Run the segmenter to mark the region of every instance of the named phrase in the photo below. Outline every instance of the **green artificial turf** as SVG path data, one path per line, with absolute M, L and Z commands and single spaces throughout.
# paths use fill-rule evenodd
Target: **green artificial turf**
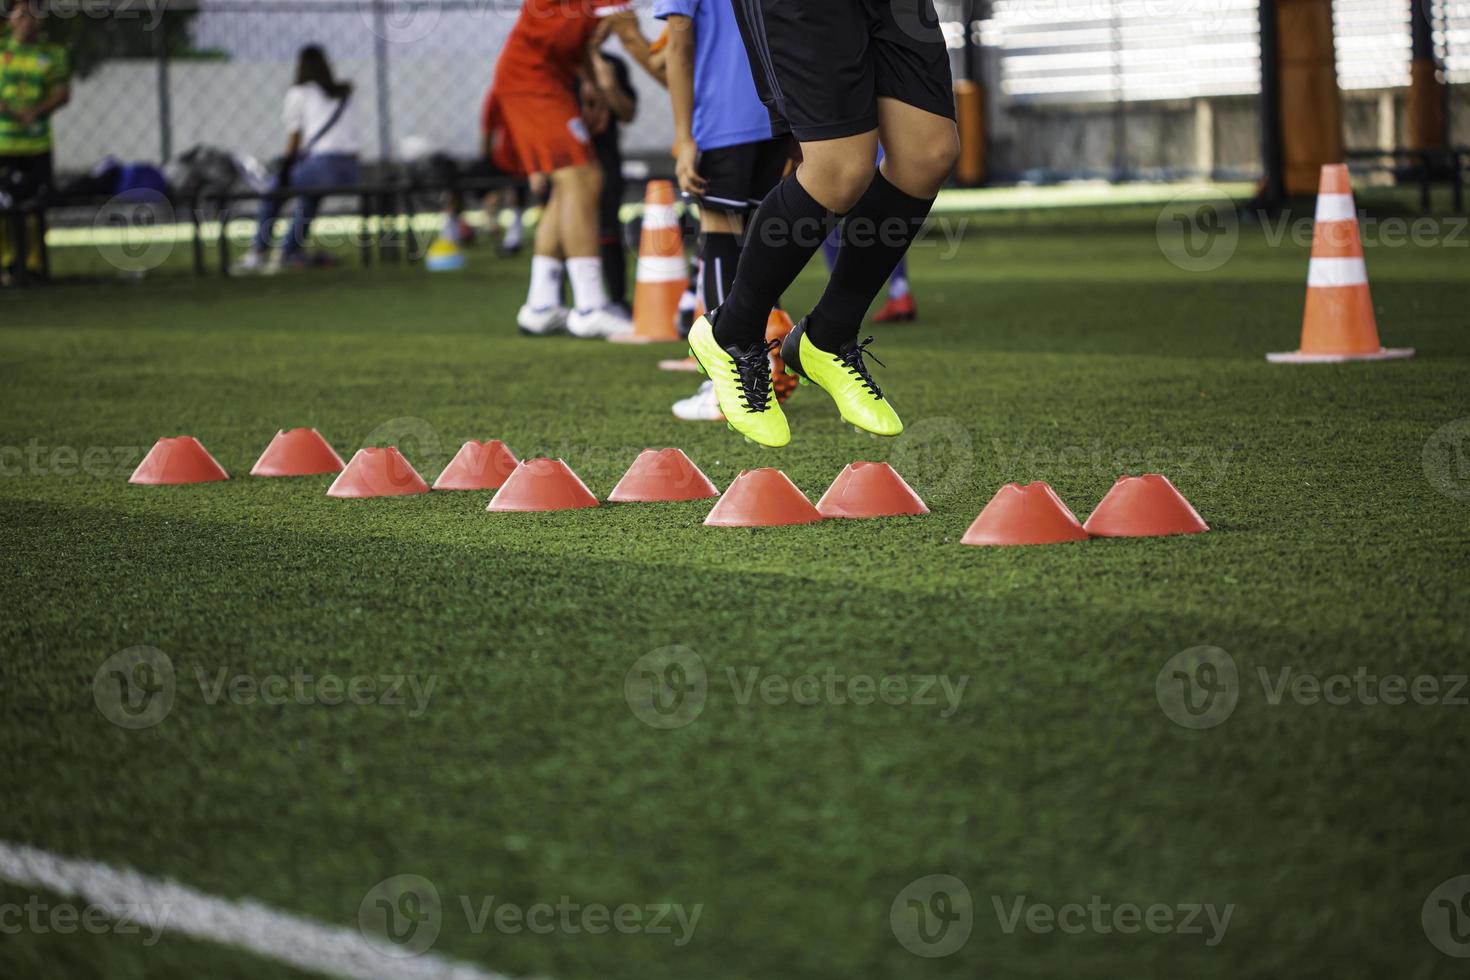
M 1384 342 L 1419 348 L 1412 362 L 1314 367 L 1268 366 L 1262 354 L 1296 346 L 1307 253 L 1246 226 L 1233 259 L 1211 272 L 1186 272 L 1164 259 L 1151 222 L 1042 227 L 988 222 L 957 246 L 917 250 L 912 271 L 923 321 L 874 331 L 879 376 L 910 429 L 890 444 L 855 435 L 812 388 L 791 401 L 792 445 L 764 452 L 717 425 L 680 423 L 667 410 L 698 379 L 652 369 L 681 350 L 521 338 L 512 327 L 527 265 L 474 251 L 467 273 L 433 278 L 418 268 L 343 269 L 271 280 L 89 279 L 0 295 L 0 600 L 0 839 L 117 865 L 350 928 L 375 884 L 398 873 L 429 879 L 444 909 L 435 954 L 516 975 L 574 978 L 1211 976 L 1453 976 L 1464 967 L 1428 941 L 1420 909 L 1440 881 L 1469 872 L 1466 706 L 1271 703 L 1257 673 L 1464 675 L 1470 482 L 1449 424 L 1470 414 L 1465 243 L 1371 248 L 1367 260 Z M 326 498 L 327 477 L 264 481 L 245 474 L 278 427 L 317 426 L 345 456 L 364 443 L 396 441 L 430 480 L 464 439 L 502 437 L 520 456 L 559 455 L 602 497 L 643 447 L 681 446 L 722 489 L 742 467 L 779 465 L 814 501 L 847 462 L 890 460 L 930 504 L 930 516 L 752 531 L 702 527 L 709 504 L 617 505 L 561 514 L 488 515 L 486 492 L 361 501 Z M 1045 479 L 1084 518 L 1120 473 L 1166 472 L 1213 527 L 1206 535 L 1013 549 L 967 548 L 958 538 L 1002 482 Z M 0 976 L 295 976 L 274 962 L 191 940 L 58 936 L 26 930 L 0 939 Z M 462 911 L 488 898 L 518 904 L 703 905 L 693 937 L 476 930 Z M 1003 928 L 1021 897 L 1026 904 L 1233 905 L 1224 936 Z M 269 704 L 208 697 L 218 676 L 289 677 L 297 671 L 434 683 L 427 706 Z M 110 655 L 142 644 L 165 652 L 176 672 L 173 708 L 157 726 L 131 731 L 108 722 L 94 699 L 94 677 Z M 1224 649 L 1238 666 L 1237 708 L 1219 727 L 1192 731 L 1169 720 L 1155 682 L 1173 655 L 1201 645 Z M 943 677 L 964 687 L 957 708 L 741 697 L 749 677 Z M 966 884 L 974 923 L 967 943 L 943 958 L 916 957 L 895 936 L 889 908 L 907 884 L 940 873 Z M 644 725 L 625 699 L 625 679 L 640 657 L 686 647 L 707 672 L 703 711 L 678 729 Z M 126 475 L 156 437 L 195 434 L 233 475 L 228 484 L 130 487 Z M 802 312 L 823 281 L 814 265 L 787 297 Z M 72 272 L 107 268 L 79 249 L 57 261 Z M 34 892 L 6 885 L 0 905 Z

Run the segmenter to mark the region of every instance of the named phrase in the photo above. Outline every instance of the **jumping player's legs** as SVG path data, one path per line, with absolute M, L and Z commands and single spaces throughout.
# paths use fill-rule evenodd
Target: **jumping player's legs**
M 875 434 L 896 436 L 903 426 L 868 371 L 856 335 L 865 311 L 918 232 L 958 153 L 948 58 L 931 0 L 742 0 L 735 6 L 756 84 L 776 126 L 788 126 L 801 143 L 803 164 L 765 199 L 752 220 L 736 282 L 724 307 L 716 313 L 712 331 L 720 348 L 733 351 L 758 342 L 764 311 L 806 264 L 827 233 L 826 224 L 839 215 L 844 217 L 841 241 L 829 285 L 814 311 L 789 335 L 781 350 L 787 364 L 831 394 L 844 420 Z M 872 167 L 880 130 L 890 155 L 879 172 Z
M 959 152 L 957 129 L 952 119 L 885 96 L 878 99 L 881 139 L 888 152 L 866 191 L 845 218 L 841 243 L 827 288 L 811 315 L 806 332 L 816 348 L 835 353 L 855 339 L 868 307 L 920 231 L 938 191 L 951 172 Z

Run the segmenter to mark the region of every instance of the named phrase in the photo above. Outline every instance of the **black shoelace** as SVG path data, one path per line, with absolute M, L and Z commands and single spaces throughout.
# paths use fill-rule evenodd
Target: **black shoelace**
M 772 393 L 770 351 L 779 343 L 773 340 L 756 344 L 749 348 L 731 355 L 736 365 L 736 378 L 742 389 L 742 399 L 751 412 L 759 413 L 765 411 Z
M 850 373 L 855 374 L 876 400 L 881 400 L 883 396 L 881 390 L 870 373 L 863 359 L 868 347 L 875 339 L 870 335 L 859 343 L 844 346 L 837 355 L 847 368 Z M 879 365 L 886 366 L 876 355 L 869 354 Z

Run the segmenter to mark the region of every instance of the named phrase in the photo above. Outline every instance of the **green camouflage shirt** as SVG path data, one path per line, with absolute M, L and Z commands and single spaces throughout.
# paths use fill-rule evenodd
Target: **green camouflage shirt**
M 60 46 L 45 44 L 20 44 L 10 37 L 0 40 L 0 155 L 32 155 L 48 152 L 52 147 L 52 132 L 49 118 L 39 118 L 26 127 L 12 113 L 16 110 L 36 106 L 53 93 L 58 86 L 66 84 L 69 77 L 69 64 L 66 50 Z

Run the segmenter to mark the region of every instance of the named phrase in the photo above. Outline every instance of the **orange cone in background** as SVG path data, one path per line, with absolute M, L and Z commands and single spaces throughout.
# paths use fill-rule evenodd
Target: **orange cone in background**
M 162 437 L 155 444 L 130 476 L 128 483 L 146 485 L 174 485 L 229 480 L 228 474 L 194 436 L 181 435 L 177 437 Z
M 569 467 L 560 459 L 536 458 L 520 463 L 497 492 L 486 509 L 492 512 L 519 512 L 564 510 L 598 506 L 598 500 Z
M 1003 485 L 971 525 L 961 540 L 964 545 L 1034 545 L 1086 540 L 1088 535 L 1076 518 L 1046 482 L 1039 481 L 1023 485 L 1011 483 Z
M 251 476 L 270 477 L 288 477 L 339 473 L 345 468 L 341 458 L 316 429 L 295 428 L 291 430 L 279 430 L 250 471 Z
M 822 516 L 801 491 L 779 470 L 772 468 L 759 468 L 752 470 L 742 470 L 716 504 L 704 522 L 705 526 L 743 527 L 780 526 L 812 523 L 821 520 Z
M 641 453 L 615 487 L 607 499 L 612 502 L 648 502 L 683 501 L 712 498 L 719 495 L 718 489 L 698 467 L 678 448 L 667 448 L 662 450 L 647 449 Z
M 784 363 L 780 355 L 780 346 L 771 349 L 770 356 L 772 368 L 772 384 L 779 403 L 783 403 L 796 391 L 799 381 L 795 375 L 787 375 Z M 782 342 L 795 326 L 787 313 L 776 307 L 768 316 L 765 338 L 767 342 L 773 341 Z
M 868 518 L 903 515 L 925 515 L 930 511 L 917 494 L 889 464 L 861 461 L 846 466 L 816 505 L 819 513 L 825 518 Z
M 395 446 L 383 447 L 366 447 L 358 450 L 346 467 L 328 489 L 327 496 L 339 498 L 365 498 L 408 495 L 429 492 L 429 487 Z
M 1120 476 L 1083 525 L 1089 534 L 1106 537 L 1152 536 L 1199 533 L 1210 529 L 1187 500 L 1166 477 L 1159 474 L 1146 474 L 1138 477 Z
M 631 334 L 613 338 L 622 342 L 645 343 L 680 340 L 677 328 L 680 298 L 687 288 L 688 274 L 681 231 L 673 205 L 674 195 L 673 184 L 667 180 L 649 180 L 646 188 L 633 308 L 634 329 Z
M 433 485 L 433 490 L 487 490 L 500 488 L 518 464 L 518 460 L 502 440 L 495 439 L 482 442 L 471 440 L 465 442 L 456 455 L 440 474 Z
M 1300 350 L 1265 355 L 1271 363 L 1325 363 L 1406 358 L 1414 354 L 1413 348 L 1383 348 L 1380 344 L 1365 265 L 1356 212 L 1347 167 L 1343 164 L 1323 165 L 1320 176 Z

